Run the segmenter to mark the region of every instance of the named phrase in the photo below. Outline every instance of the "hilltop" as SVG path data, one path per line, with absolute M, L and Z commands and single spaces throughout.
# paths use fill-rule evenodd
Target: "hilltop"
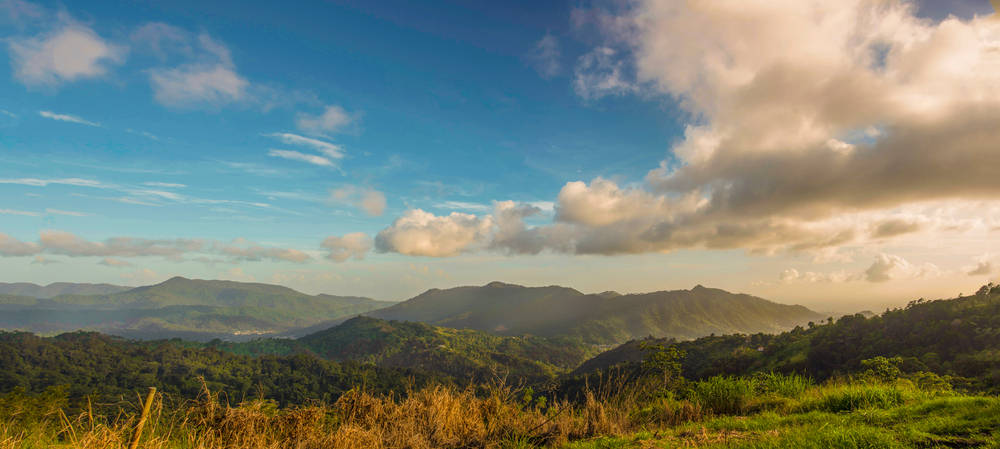
M 669 339 L 634 340 L 599 355 L 581 365 L 573 374 L 582 375 L 605 371 L 612 367 L 635 369 L 643 357 L 641 343 L 675 345 L 688 354 L 682 361 L 685 377 L 702 378 L 720 374 L 742 375 L 757 372 L 799 373 L 821 380 L 859 370 L 863 360 L 879 356 L 890 357 L 900 356 L 903 371 L 926 371 L 959 377 L 971 387 L 995 392 L 1000 390 L 1000 286 L 990 285 L 980 289 L 976 295 L 950 299 L 913 301 L 905 307 L 887 311 L 880 315 L 855 314 L 774 335 L 760 333 L 704 337 L 690 341 L 677 342 Z
M 229 281 L 191 279 L 175 277 L 161 283 L 108 294 L 86 295 L 62 295 L 47 299 L 18 296 L 0 297 L 5 313 L 0 319 L 0 327 L 50 333 L 87 329 L 137 338 L 181 337 L 199 339 L 222 337 L 237 338 L 243 335 L 262 335 L 279 334 L 319 324 L 328 325 L 391 304 L 363 297 L 323 295 L 308 295 L 283 286 Z
M 593 346 L 565 339 L 527 336 L 500 336 L 469 329 L 452 329 L 415 322 L 386 321 L 369 317 L 356 317 L 328 329 L 296 339 L 261 339 L 240 343 L 217 341 L 210 342 L 207 346 L 243 355 L 285 355 L 302 353 L 314 355 L 330 361 L 367 363 L 386 368 L 410 369 L 458 379 L 487 380 L 499 375 L 534 382 L 552 379 L 571 370 L 597 351 Z
M 370 312 L 369 316 L 385 319 L 423 322 L 439 326 L 482 330 L 502 335 L 520 335 L 557 336 L 575 338 L 594 344 L 613 344 L 647 336 L 689 339 L 715 334 L 779 332 L 810 321 L 820 319 L 821 315 L 802 306 L 779 304 L 746 294 L 734 294 L 718 289 L 697 286 L 693 289 L 622 295 L 615 292 L 585 294 L 574 289 L 559 286 L 529 287 L 498 282 L 493 282 L 480 287 L 466 286 L 442 290 L 432 289 L 411 299 L 386 308 Z

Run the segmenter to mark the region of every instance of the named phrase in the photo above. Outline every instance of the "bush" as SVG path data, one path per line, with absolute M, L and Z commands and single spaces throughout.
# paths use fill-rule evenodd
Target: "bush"
M 794 374 L 787 375 L 776 373 L 758 373 L 754 378 L 757 393 L 761 395 L 771 394 L 788 398 L 797 398 L 813 384 L 810 378 Z
M 717 414 L 739 414 L 745 412 L 755 392 L 755 380 L 751 378 L 716 376 L 703 381 L 694 382 L 691 386 L 692 395 L 702 406 Z
M 803 411 L 816 410 L 838 413 L 868 408 L 887 409 L 901 404 L 905 401 L 904 391 L 896 385 L 879 385 L 852 384 L 848 385 L 827 387 L 819 390 L 818 397 L 804 402 L 801 407 Z

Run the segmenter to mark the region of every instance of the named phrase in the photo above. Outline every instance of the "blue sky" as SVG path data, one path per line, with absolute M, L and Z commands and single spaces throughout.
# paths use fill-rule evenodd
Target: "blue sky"
M 858 275 L 882 260 L 899 273 L 932 263 L 946 273 L 993 257 L 962 236 L 963 251 L 945 254 L 904 240 L 882 241 L 877 248 L 859 237 L 804 253 L 800 233 L 774 241 L 652 237 L 667 224 L 674 236 L 697 231 L 680 226 L 705 220 L 703 206 L 685 206 L 680 197 L 710 199 L 717 186 L 733 184 L 730 177 L 682 190 L 661 187 L 657 170 L 668 174 L 699 162 L 682 148 L 695 142 L 691 127 L 717 132 L 728 118 L 700 103 L 702 91 L 677 84 L 675 68 L 657 73 L 659 20 L 685 11 L 656 11 L 668 2 L 600 3 L 558 2 L 311 2 L 291 8 L 280 2 L 33 2 L 4 0 L 0 20 L 7 55 L 0 62 L 0 225 L 1 281 L 81 281 L 144 284 L 176 275 L 276 282 L 313 292 L 352 293 L 397 300 L 430 287 L 501 280 L 534 284 L 562 283 L 586 290 L 687 288 L 698 282 L 792 300 L 837 300 L 837 295 L 802 295 L 807 286 L 780 281 L 789 268 L 843 284 L 844 292 L 867 288 L 880 301 L 903 300 L 916 292 Z M 837 213 L 868 214 L 860 227 L 924 230 L 941 211 L 925 201 L 984 201 L 972 185 L 967 191 L 880 202 L 877 206 L 846 202 L 822 216 L 787 215 L 808 228 L 828 226 Z M 951 13 L 962 26 L 973 27 L 992 11 L 983 1 L 915 4 L 904 13 L 914 25 L 937 31 Z M 866 124 L 832 124 L 830 138 L 850 146 L 864 143 L 843 137 L 851 129 L 888 129 L 901 115 L 886 110 Z M 949 292 L 979 282 L 956 275 L 942 275 L 920 286 Z M 892 278 L 912 285 L 916 274 Z

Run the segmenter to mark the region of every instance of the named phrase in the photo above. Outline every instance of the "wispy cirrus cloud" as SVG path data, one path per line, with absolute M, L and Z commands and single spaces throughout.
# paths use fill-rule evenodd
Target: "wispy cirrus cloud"
M 54 120 L 96 127 L 101 127 L 102 125 L 96 122 L 90 121 L 74 115 L 66 114 L 60 114 L 44 110 L 39 112 L 39 116 Z
M 50 185 L 65 185 L 82 187 L 101 188 L 109 188 L 113 186 L 94 180 L 79 178 L 58 178 L 52 179 L 30 178 L 9 178 L 7 179 L 0 179 L 0 184 L 13 184 L 40 187 L 46 187 Z
M 298 151 L 277 149 L 270 149 L 267 154 L 268 156 L 309 163 L 310 164 L 319 166 L 334 167 L 335 165 L 331 160 L 325 157 L 316 155 L 303 153 Z
M 41 215 L 39 213 L 35 212 L 26 211 L 10 209 L 0 209 L 0 215 L 10 215 L 31 216 L 36 217 Z
M 275 138 L 287 144 L 304 146 L 315 150 L 330 158 L 339 159 L 344 156 L 344 151 L 342 147 L 332 143 L 317 139 L 303 136 L 291 133 L 272 133 L 264 135 Z

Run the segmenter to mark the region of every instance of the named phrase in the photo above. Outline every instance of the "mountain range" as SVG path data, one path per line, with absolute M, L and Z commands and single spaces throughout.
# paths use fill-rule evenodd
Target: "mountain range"
M 698 286 L 690 290 L 678 290 L 624 295 L 613 292 L 585 294 L 574 289 L 558 286 L 530 287 L 494 282 L 481 287 L 467 286 L 443 290 L 433 289 L 411 299 L 367 314 L 382 319 L 424 322 L 438 326 L 475 329 L 506 335 L 558 336 L 576 338 L 595 344 L 614 344 L 649 336 L 682 339 L 696 338 L 713 334 L 778 332 L 824 317 L 802 306 L 779 304 L 754 296 Z
M 213 338 L 248 338 L 255 335 L 276 335 L 319 324 L 327 327 L 359 314 L 391 304 L 363 297 L 304 294 L 286 287 L 266 284 L 211 280 L 199 280 L 176 277 L 159 284 L 105 294 L 68 294 L 47 298 L 23 296 L 0 296 L 0 327 L 43 333 L 54 333 L 83 329 L 136 338 L 158 338 L 181 337 L 205 340 Z
M 560 286 L 530 287 L 494 282 L 481 286 L 432 289 L 401 303 L 384 302 L 362 297 L 305 294 L 283 286 L 255 283 L 190 279 L 175 277 L 159 284 L 99 294 L 74 293 L 40 297 L 41 289 L 8 289 L 22 295 L 0 295 L 0 327 L 49 334 L 82 329 L 141 339 L 172 338 L 177 337 L 205 341 L 213 339 L 246 340 L 258 337 L 300 337 L 319 332 L 362 314 L 385 320 L 420 322 L 440 327 L 477 330 L 505 336 L 529 335 L 575 339 L 587 344 L 611 345 L 646 336 L 691 339 L 713 334 L 779 332 L 822 317 L 803 306 L 778 304 L 758 297 L 698 286 L 693 289 L 622 295 L 614 292 L 591 294 Z M 61 291 L 92 291 L 98 287 L 84 284 L 65 284 Z M 109 290 L 123 287 L 101 286 Z

